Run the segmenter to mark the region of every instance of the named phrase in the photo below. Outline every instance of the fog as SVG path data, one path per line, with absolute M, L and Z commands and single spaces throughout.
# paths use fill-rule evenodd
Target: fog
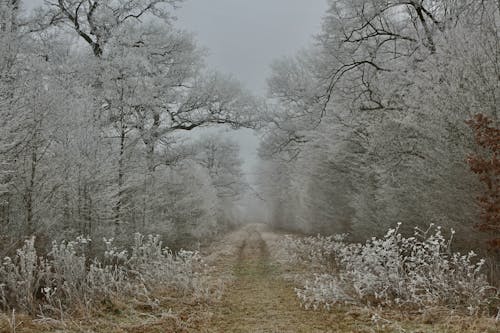
M 499 0 L 315 0 L 0 0 L 0 259 L 0 332 L 269 332 L 331 332 L 412 331 L 495 332 L 500 320 L 500 126 L 499 121 L 500 13 Z

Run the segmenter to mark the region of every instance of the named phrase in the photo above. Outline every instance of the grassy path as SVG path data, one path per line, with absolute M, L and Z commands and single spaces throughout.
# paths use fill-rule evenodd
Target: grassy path
M 309 332 L 336 332 L 346 328 L 342 323 L 346 322 L 341 313 L 327 313 L 307 311 L 301 308 L 291 285 L 282 279 L 278 268 L 270 262 L 267 246 L 257 229 L 248 229 L 248 236 L 243 241 L 238 250 L 238 255 L 233 268 L 236 280 L 231 288 L 226 292 L 226 296 L 214 311 L 214 316 L 211 321 L 211 327 L 207 328 L 207 332 Z M 352 330 L 344 330 L 348 332 Z
M 294 291 L 294 286 L 282 277 L 283 267 L 279 267 L 271 261 L 268 247 L 262 236 L 267 240 L 278 237 L 275 233 L 264 231 L 261 225 L 245 226 L 233 246 L 237 248 L 236 254 L 231 256 L 234 263 L 225 266 L 225 270 L 232 270 L 236 281 L 226 290 L 222 301 L 214 305 L 210 322 L 201 332 L 212 333 L 244 333 L 320 333 L 336 332 L 347 333 L 459 333 L 472 332 L 497 333 L 500 326 L 483 321 L 479 318 L 466 318 L 458 316 L 443 317 L 435 316 L 414 318 L 410 315 L 404 315 L 400 313 L 386 314 L 395 318 L 390 320 L 383 319 L 375 325 L 370 317 L 374 314 L 356 307 L 342 306 L 335 307 L 330 311 L 307 311 L 301 307 Z
M 283 278 L 283 270 L 294 270 L 294 267 L 281 267 L 271 261 L 270 248 L 276 250 L 276 242 L 281 236 L 260 225 L 250 225 L 233 232 L 215 244 L 213 248 L 207 249 L 207 256 L 216 276 L 229 280 L 221 300 L 205 303 L 181 296 L 162 298 L 163 302 L 152 308 L 117 300 L 91 318 L 86 317 L 73 319 L 69 318 L 65 321 L 40 323 L 28 317 L 19 317 L 17 321 L 22 323 L 15 333 L 102 333 L 263 333 L 326 333 L 330 332 L 351 333 L 499 333 L 500 323 L 496 324 L 481 318 L 471 318 L 458 316 L 440 317 L 439 313 L 429 312 L 429 317 L 400 313 L 383 313 L 391 321 L 384 319 L 378 324 L 374 324 L 371 319 L 372 313 L 359 308 L 346 306 L 338 306 L 329 311 L 307 311 L 301 307 L 294 291 L 294 285 Z M 13 333 L 7 322 L 8 318 L 0 319 L 0 333 Z

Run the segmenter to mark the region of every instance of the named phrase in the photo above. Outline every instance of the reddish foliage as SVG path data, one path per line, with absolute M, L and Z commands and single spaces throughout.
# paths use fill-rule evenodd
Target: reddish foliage
M 472 119 L 466 122 L 474 132 L 475 141 L 481 149 L 479 153 L 470 155 L 468 159 L 468 163 L 472 172 L 478 175 L 481 182 L 486 185 L 484 193 L 478 198 L 481 209 L 481 222 L 478 226 L 479 230 L 497 234 L 500 233 L 500 141 L 500 130 L 495 123 L 485 115 L 479 114 Z M 500 237 L 489 241 L 490 246 L 494 248 L 500 249 Z

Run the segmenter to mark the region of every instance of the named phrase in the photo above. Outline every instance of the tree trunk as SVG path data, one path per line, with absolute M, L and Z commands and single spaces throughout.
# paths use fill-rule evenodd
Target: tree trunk
M 123 117 L 121 122 L 120 145 L 119 153 L 118 170 L 118 196 L 117 201 L 115 207 L 115 228 L 114 233 L 116 237 L 120 232 L 120 226 L 122 222 L 122 214 L 123 196 L 124 192 L 123 188 L 124 184 L 124 160 L 126 132 L 126 128 L 124 126 L 123 121 Z
M 31 167 L 29 179 L 29 184 L 26 189 L 25 196 L 26 220 L 26 230 L 28 235 L 33 235 L 35 231 L 33 217 L 33 201 L 35 182 L 37 163 L 37 154 L 36 149 L 34 146 L 31 155 Z

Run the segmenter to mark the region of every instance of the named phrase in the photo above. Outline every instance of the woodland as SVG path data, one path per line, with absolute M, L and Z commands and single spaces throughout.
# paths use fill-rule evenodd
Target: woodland
M 304 271 L 295 272 L 296 299 L 303 308 L 329 311 L 338 303 L 391 308 L 422 309 L 429 305 L 450 308 L 466 315 L 500 319 L 500 159 L 500 0 L 329 0 L 319 34 L 311 37 L 311 46 L 273 62 L 266 96 L 255 96 L 234 77 L 209 69 L 205 63 L 206 52 L 192 34 L 176 27 L 175 12 L 184 0 L 48 0 L 33 10 L 25 10 L 22 0 L 0 0 L 0 259 L 0 305 L 11 333 L 16 331 L 15 313 L 42 318 L 45 325 L 105 307 L 117 299 L 130 299 L 158 310 L 166 290 L 212 304 L 238 279 L 220 277 L 221 267 L 212 271 L 207 251 L 235 233 L 244 239 L 240 251 L 254 243 L 273 250 L 262 258 L 316 273 L 304 279 Z M 215 128 L 254 129 L 261 139 L 255 185 L 244 175 L 239 145 L 229 137 L 205 130 Z M 239 209 L 251 195 L 257 196 L 267 214 L 267 231 L 244 225 Z

